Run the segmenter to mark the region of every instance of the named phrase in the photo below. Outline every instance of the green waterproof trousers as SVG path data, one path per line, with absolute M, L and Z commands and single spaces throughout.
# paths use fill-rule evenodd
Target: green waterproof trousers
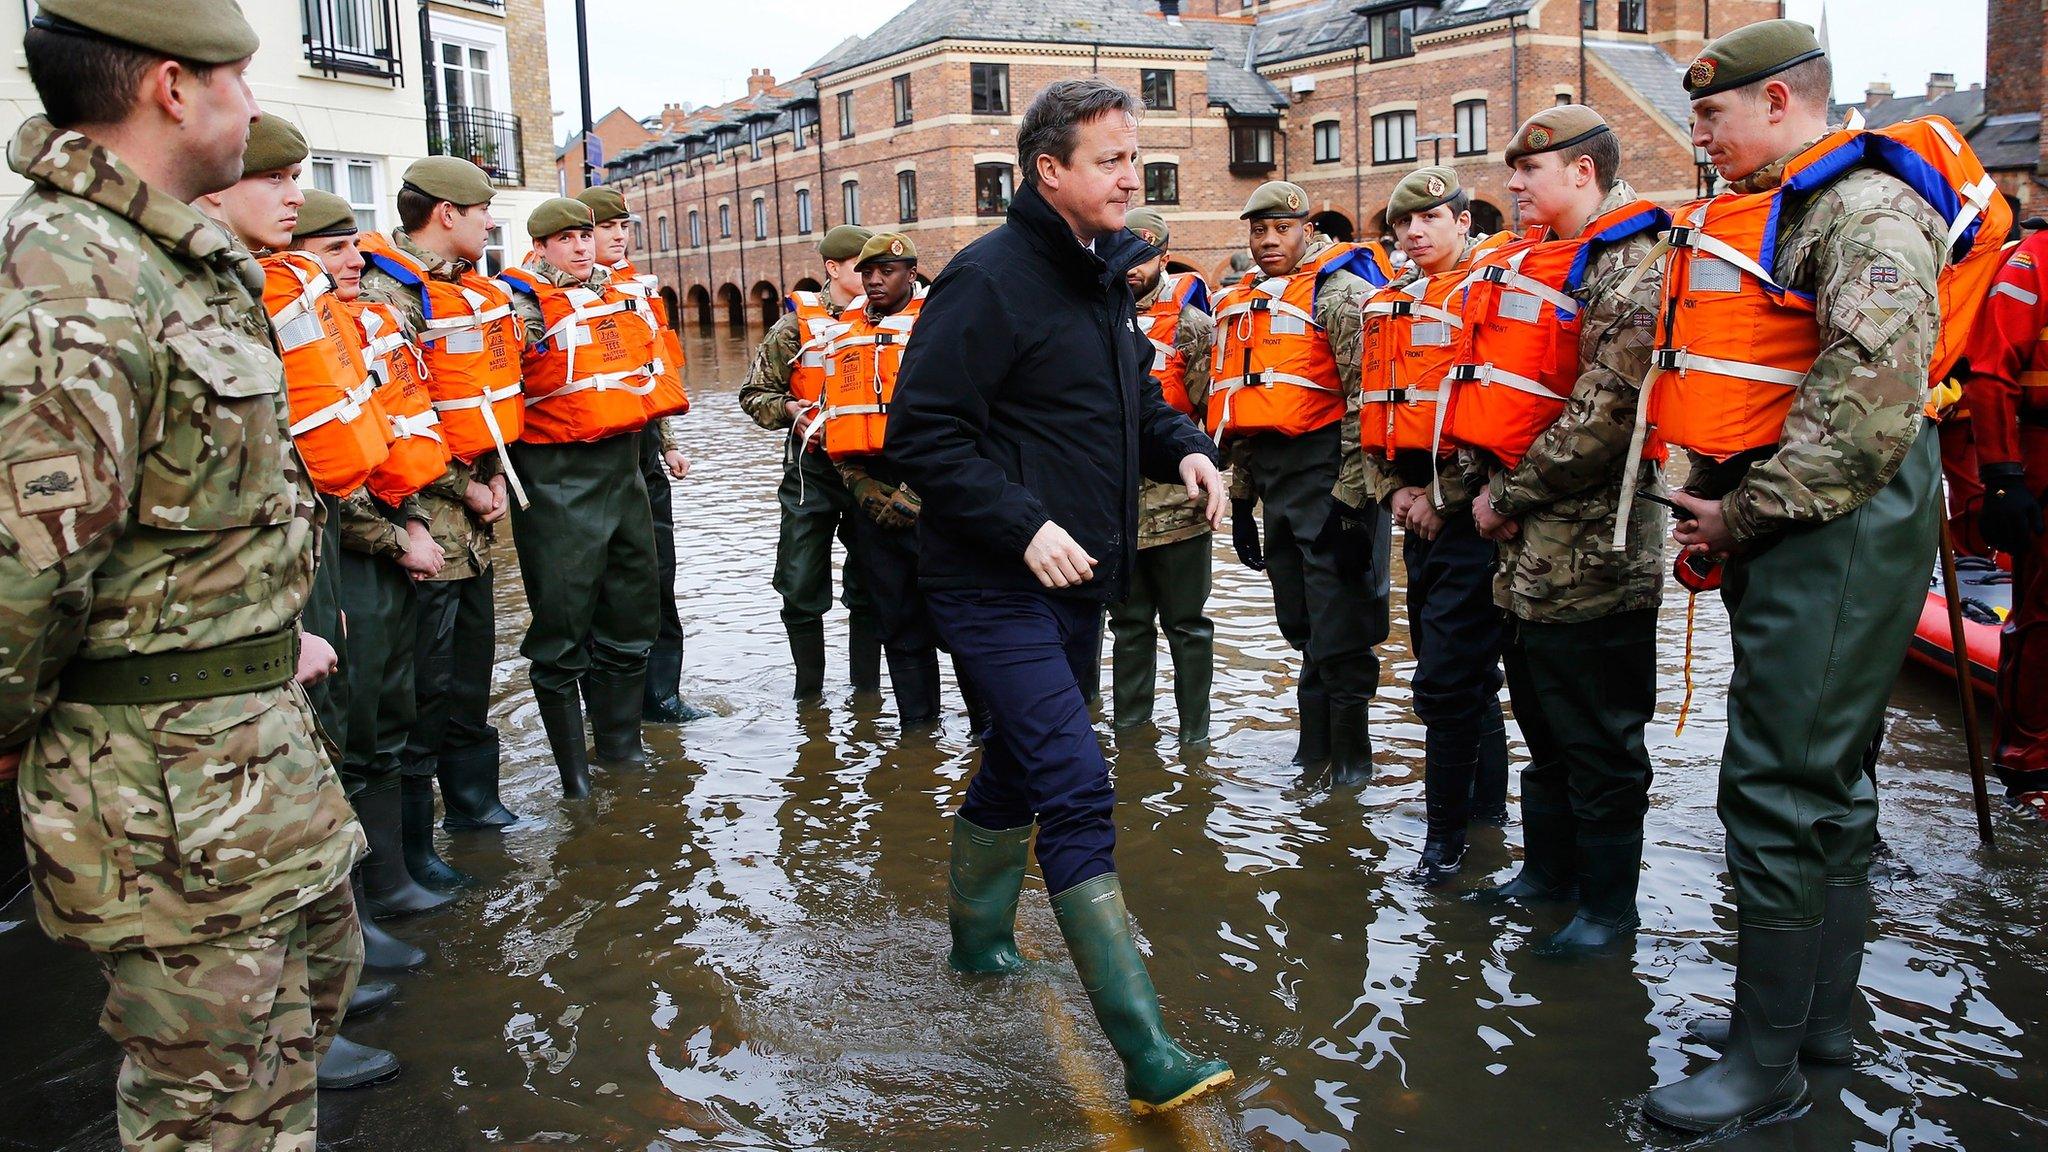
M 797 627 L 819 623 L 831 606 L 832 542 L 836 535 L 844 546 L 851 548 L 852 517 L 860 515 L 837 471 L 822 451 L 807 451 L 786 468 L 777 494 L 781 513 L 772 586 L 782 598 L 781 618 L 786 626 Z M 854 616 L 866 617 L 871 603 L 854 564 L 845 565 L 842 578 L 843 603 Z
M 1140 550 L 1126 600 L 1108 607 L 1108 622 L 1114 638 L 1113 659 L 1114 718 L 1118 728 L 1150 721 L 1156 689 L 1156 653 L 1159 631 L 1164 631 L 1174 670 L 1180 739 L 1187 743 L 1208 738 L 1209 700 L 1213 677 L 1213 623 L 1204 612 L 1211 589 L 1213 542 L 1208 532 L 1191 538 Z
M 368 784 L 392 779 L 403 768 L 412 769 L 404 753 L 416 713 L 414 673 L 417 627 L 416 597 L 412 579 L 390 558 L 344 550 L 340 555 L 342 605 L 347 618 L 347 656 L 351 685 L 342 773 L 345 788 L 351 795 Z M 428 761 L 422 771 L 430 775 L 434 766 Z
M 337 653 L 338 671 L 305 688 L 321 731 L 338 753 L 346 748 L 351 707 L 350 676 L 352 671 L 342 626 L 342 552 L 338 500 L 323 494 L 320 498 L 324 514 L 313 581 L 301 619 L 302 631 L 328 641 Z M 357 788 L 344 780 L 345 790 L 353 797 Z
M 1853 512 L 1818 526 L 1791 529 L 1752 554 L 1728 562 L 1722 594 L 1730 614 L 1734 658 L 1718 806 L 1726 831 L 1726 856 L 1743 925 L 1792 930 L 1821 924 L 1827 884 L 1865 884 L 1875 833 L 1878 798 L 1862 767 L 1864 753 L 1880 723 L 1924 601 L 1938 537 L 1942 496 L 1937 430 L 1927 424 L 1890 483 Z
M 622 434 L 589 444 L 512 444 L 512 462 L 525 483 L 531 506 L 511 509 L 515 543 L 532 619 L 520 651 L 531 663 L 531 680 L 537 693 L 575 693 L 586 671 L 639 674 L 659 631 L 657 558 L 637 434 Z

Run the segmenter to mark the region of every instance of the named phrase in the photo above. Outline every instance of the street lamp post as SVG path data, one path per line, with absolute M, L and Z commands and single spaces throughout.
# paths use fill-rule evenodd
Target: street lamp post
M 1433 133 L 1417 136 L 1416 143 L 1428 142 L 1432 144 L 1433 150 L 1432 164 L 1440 164 L 1441 158 L 1441 143 L 1447 140 L 1455 140 L 1455 134 L 1449 133 Z

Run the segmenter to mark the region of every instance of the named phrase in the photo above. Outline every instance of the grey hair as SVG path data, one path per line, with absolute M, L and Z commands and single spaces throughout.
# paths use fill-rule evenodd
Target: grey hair
M 1057 81 L 1041 91 L 1032 100 L 1023 117 L 1018 136 L 1018 160 L 1025 183 L 1036 184 L 1035 160 L 1041 155 L 1049 155 L 1062 165 L 1070 163 L 1077 146 L 1080 126 L 1108 113 L 1121 112 L 1136 119 L 1142 106 L 1133 93 L 1096 77 Z

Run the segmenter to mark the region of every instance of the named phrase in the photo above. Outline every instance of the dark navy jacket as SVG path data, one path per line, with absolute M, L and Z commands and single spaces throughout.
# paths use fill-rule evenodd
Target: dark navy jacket
M 884 439 L 889 463 L 924 501 L 918 527 L 920 584 L 927 589 L 1029 590 L 1109 602 L 1123 599 L 1136 558 L 1138 478 L 1177 482 L 1179 461 L 1193 452 L 1217 458 L 1208 436 L 1166 402 L 1150 370 L 1154 351 L 1139 326 L 1124 272 L 1158 253 L 1129 230 L 1099 238 L 1091 253 L 1034 186 L 1027 184 L 1015 196 L 1004 225 L 960 251 L 932 285 L 903 358 Z M 1098 563 L 1092 581 L 1064 590 L 1044 589 L 1022 560 L 1027 544 L 1048 519 L 1062 526 Z

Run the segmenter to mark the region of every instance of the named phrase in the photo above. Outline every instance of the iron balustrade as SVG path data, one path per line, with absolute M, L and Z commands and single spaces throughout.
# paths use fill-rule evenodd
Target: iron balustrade
M 452 156 L 468 160 L 484 170 L 496 186 L 518 187 L 523 185 L 523 125 L 519 115 L 457 105 L 438 108 L 429 123 L 429 152 L 434 155 Z
M 306 58 L 316 69 L 327 75 L 349 74 L 389 79 L 396 85 L 402 78 L 401 42 L 396 0 L 301 0 Z

